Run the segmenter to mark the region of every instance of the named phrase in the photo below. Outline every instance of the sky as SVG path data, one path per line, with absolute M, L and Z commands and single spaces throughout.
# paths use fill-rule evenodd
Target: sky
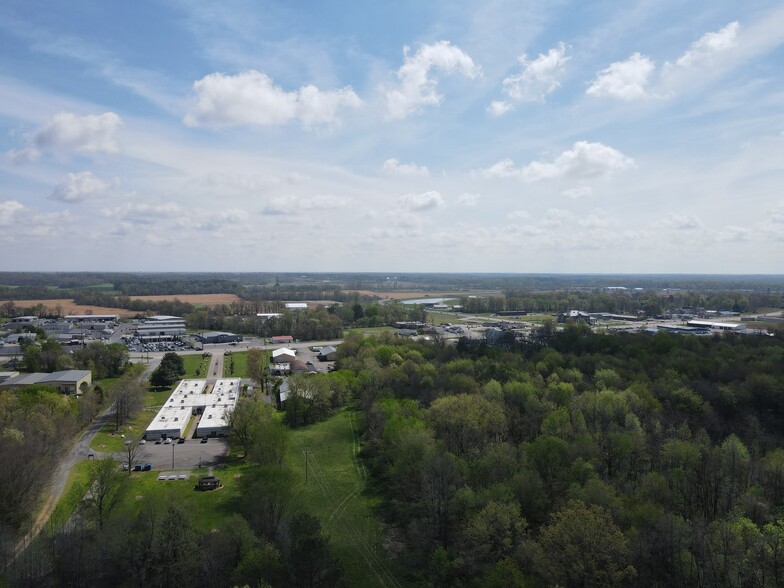
M 566 0 L 349 2 L 337 0 L 291 2 L 167 0 L 126 2 L 5 0 L 0 7 L 0 271 L 300 271 L 630 273 L 784 273 L 784 5 L 779 1 Z

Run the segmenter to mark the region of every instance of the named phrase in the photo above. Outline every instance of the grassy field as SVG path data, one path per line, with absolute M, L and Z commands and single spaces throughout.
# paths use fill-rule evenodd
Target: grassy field
M 122 508 L 130 509 L 134 513 L 140 513 L 146 505 L 155 504 L 165 507 L 172 500 L 187 511 L 193 524 L 198 530 L 207 531 L 217 527 L 224 519 L 236 512 L 236 501 L 240 488 L 238 482 L 247 466 L 243 465 L 232 465 L 215 471 L 215 475 L 220 477 L 223 487 L 219 490 L 211 492 L 200 492 L 193 489 L 201 476 L 207 475 L 207 470 L 176 470 L 191 475 L 187 480 L 158 481 L 158 472 L 134 472 L 130 473 L 131 485 Z
M 66 523 L 84 496 L 84 492 L 87 485 L 89 461 L 84 460 L 77 463 L 71 471 L 67 481 L 61 498 L 51 516 L 43 532 L 49 535 L 58 530 Z
M 183 359 L 185 371 L 186 371 L 184 378 L 193 378 L 204 377 L 208 369 L 210 361 L 210 357 L 205 357 L 203 358 L 201 354 L 192 354 L 188 355 L 180 355 Z
M 361 327 L 346 329 L 345 335 L 352 333 L 359 333 L 365 335 L 375 335 L 386 331 L 390 332 L 394 332 L 398 330 L 393 327 L 387 326 L 383 326 L 379 327 Z
M 358 457 L 359 443 L 356 411 L 344 410 L 326 421 L 293 431 L 287 459 L 294 470 L 297 481 L 295 490 L 308 511 L 320 519 L 325 533 L 330 537 L 345 566 L 346 585 L 353 586 L 399 585 L 381 547 L 381 531 L 375 512 L 379 499 L 366 493 L 365 488 L 368 473 Z M 305 468 L 306 454 L 308 467 L 307 484 Z
M 247 366 L 247 351 L 242 351 L 240 352 L 234 351 L 224 357 L 224 368 L 223 377 L 227 378 L 232 377 L 248 378 L 249 377 Z M 231 364 L 233 359 L 234 365 L 234 371 L 232 375 L 231 371 Z

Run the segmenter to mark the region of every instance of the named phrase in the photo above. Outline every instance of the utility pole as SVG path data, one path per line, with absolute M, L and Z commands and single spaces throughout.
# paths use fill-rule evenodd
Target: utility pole
M 308 468 L 308 451 L 309 451 L 306 447 L 303 451 L 303 452 L 305 459 L 305 483 L 307 486 L 308 482 L 309 475 Z

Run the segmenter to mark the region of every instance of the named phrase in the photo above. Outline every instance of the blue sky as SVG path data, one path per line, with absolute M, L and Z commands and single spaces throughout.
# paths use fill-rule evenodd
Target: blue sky
M 0 6 L 0 246 L 4 252 L 0 270 L 247 271 L 390 271 L 782 273 L 784 256 L 784 6 L 775 1 L 728 2 L 551 2 L 535 1 L 350 3 L 343 1 L 305 2 L 27 2 L 10 0 Z

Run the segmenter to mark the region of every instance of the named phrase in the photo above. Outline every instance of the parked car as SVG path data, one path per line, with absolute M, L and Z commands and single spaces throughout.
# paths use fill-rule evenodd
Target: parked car
M 172 443 L 172 439 L 168 437 L 164 440 L 164 444 L 170 444 Z
M 133 469 L 133 471 L 142 471 L 142 465 L 140 464 L 136 464 Z
M 122 470 L 124 471 L 128 471 L 129 467 L 127 463 L 123 463 L 122 466 Z
M 161 439 L 157 439 L 155 442 L 155 444 L 161 444 L 162 442 L 162 440 Z
M 139 442 L 139 444 L 146 444 L 146 439 L 141 439 Z
M 208 436 L 207 438 L 206 436 L 201 439 L 201 443 L 207 443 L 208 441 Z
M 185 440 L 187 440 L 183 437 L 180 437 L 177 442 L 179 443 L 177 444 L 181 444 L 185 443 Z
M 152 464 L 150 463 L 146 463 L 143 468 L 143 471 L 148 471 L 152 470 Z

